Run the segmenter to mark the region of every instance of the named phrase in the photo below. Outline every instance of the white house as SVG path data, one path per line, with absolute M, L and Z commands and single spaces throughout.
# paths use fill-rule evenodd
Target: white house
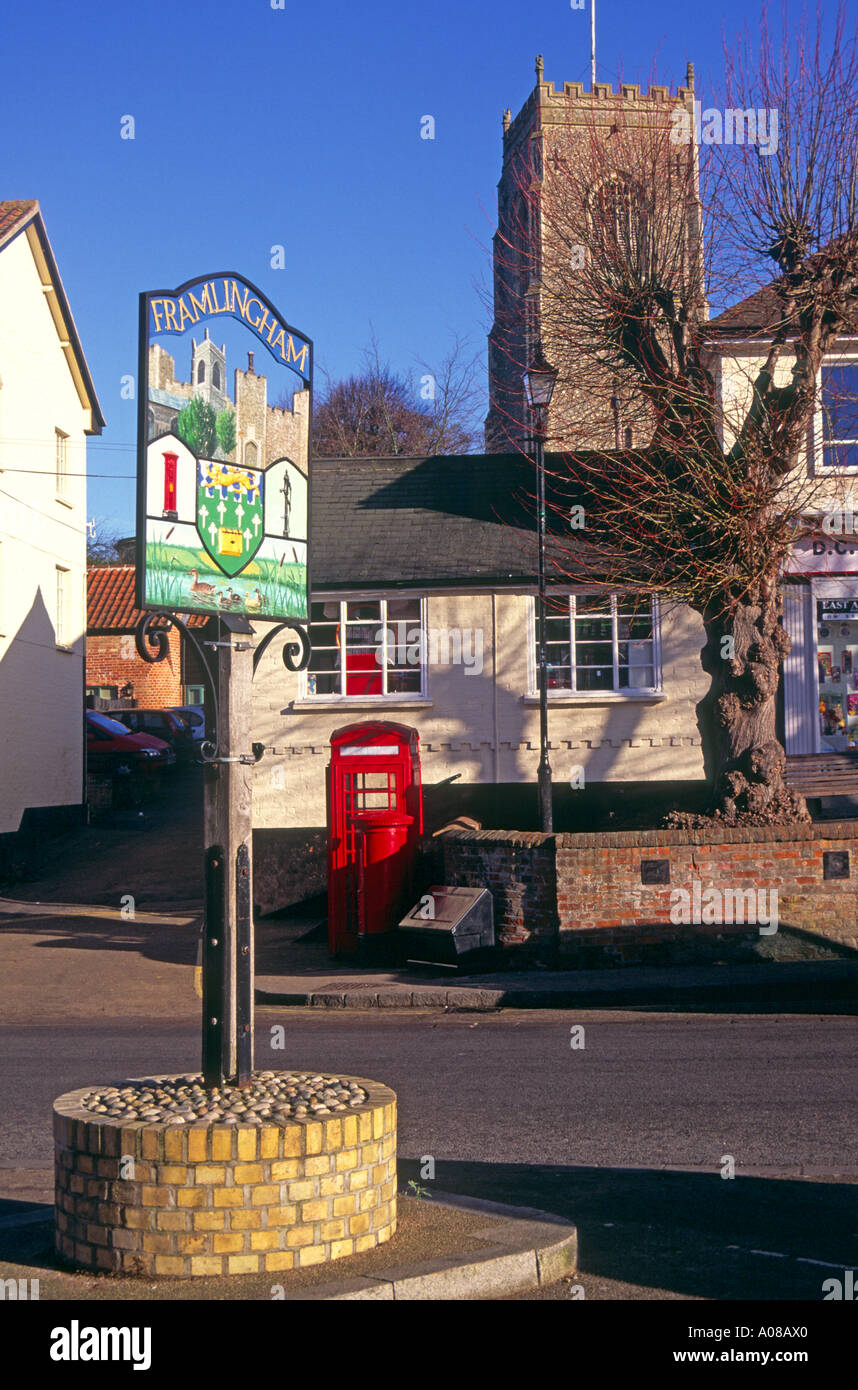
M 37 201 L 0 201 L 0 707 L 3 733 L 0 742 L 0 837 L 27 826 L 78 814 L 85 801 L 83 728 L 86 607 L 86 436 L 101 433 L 104 422 Z

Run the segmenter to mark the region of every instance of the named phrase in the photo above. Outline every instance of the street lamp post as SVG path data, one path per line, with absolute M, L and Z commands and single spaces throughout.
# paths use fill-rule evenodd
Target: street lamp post
M 553 831 L 552 790 L 552 776 L 548 753 L 548 721 L 546 631 L 545 556 L 545 473 L 544 450 L 548 411 L 555 386 L 557 373 L 547 362 L 540 347 L 533 363 L 524 374 L 527 395 L 536 423 L 538 565 L 538 617 L 539 621 L 538 676 L 540 723 L 540 757 L 538 769 L 538 789 L 541 830 L 547 834 Z
M 614 417 L 615 448 L 618 452 L 621 447 L 621 400 L 616 382 L 614 384 L 611 399 L 611 406 Z

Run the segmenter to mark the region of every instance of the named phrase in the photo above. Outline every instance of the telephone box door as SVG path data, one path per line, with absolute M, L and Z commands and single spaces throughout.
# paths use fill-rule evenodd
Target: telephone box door
M 362 883 L 378 896 L 372 885 L 393 884 L 404 873 L 406 883 L 410 877 L 422 828 L 422 792 L 420 774 L 419 737 L 416 730 L 392 722 L 370 721 L 339 729 L 331 737 L 331 760 L 328 770 L 328 866 L 329 948 L 333 954 L 354 954 L 370 921 L 375 932 L 384 917 L 384 904 L 373 900 L 359 909 L 359 891 Z M 376 812 L 409 817 L 403 840 L 396 849 L 400 865 L 400 873 L 390 876 L 377 869 L 368 878 L 361 873 L 358 859 L 365 851 L 365 836 L 359 824 L 361 816 Z M 389 916 L 396 917 L 392 906 Z

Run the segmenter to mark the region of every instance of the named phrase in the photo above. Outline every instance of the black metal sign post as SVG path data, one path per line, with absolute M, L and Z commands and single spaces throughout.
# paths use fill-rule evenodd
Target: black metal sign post
M 222 1010 L 204 1011 L 203 1059 L 214 1057 L 219 1039 L 220 1055 L 217 1081 L 206 1076 L 206 1084 L 220 1084 L 225 1078 L 246 1086 L 253 1070 L 252 791 L 252 772 L 255 756 L 251 749 L 251 718 L 253 663 L 253 631 L 246 617 L 235 615 L 219 619 L 220 637 L 216 641 L 218 700 L 218 758 L 206 766 L 204 800 L 204 841 L 208 851 L 219 856 L 221 878 L 211 903 L 206 903 L 204 982 L 209 975 L 208 992 L 217 996 L 216 972 L 221 975 Z
M 252 682 L 261 660 L 273 640 L 289 628 L 299 639 L 283 643 L 282 658 L 285 668 L 293 673 L 307 667 L 311 648 L 305 627 L 287 622 L 273 625 L 259 638 L 246 617 L 235 613 L 210 619 L 202 643 L 177 615 L 145 614 L 135 634 L 138 653 L 149 664 L 165 659 L 169 651 L 165 624 L 172 624 L 196 650 L 205 674 L 207 689 L 207 739 L 201 753 L 204 765 L 205 914 L 202 943 L 202 1069 L 206 1086 L 249 1085 L 254 1067 L 254 948 L 252 870 L 252 769 L 265 752 L 262 744 L 251 742 Z
M 222 1078 L 222 1061 L 224 1041 L 224 989 L 223 948 L 227 927 L 224 894 L 224 855 L 221 846 L 209 846 L 205 852 L 205 916 L 202 947 L 202 1069 L 206 1086 L 218 1086 Z

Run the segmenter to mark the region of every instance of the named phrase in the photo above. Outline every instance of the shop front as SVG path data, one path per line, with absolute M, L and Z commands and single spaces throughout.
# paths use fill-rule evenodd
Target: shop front
M 794 549 L 788 580 L 784 585 L 784 623 L 793 643 L 784 665 L 784 730 L 787 755 L 858 750 L 858 536 L 832 536 L 820 534 L 803 539 Z

